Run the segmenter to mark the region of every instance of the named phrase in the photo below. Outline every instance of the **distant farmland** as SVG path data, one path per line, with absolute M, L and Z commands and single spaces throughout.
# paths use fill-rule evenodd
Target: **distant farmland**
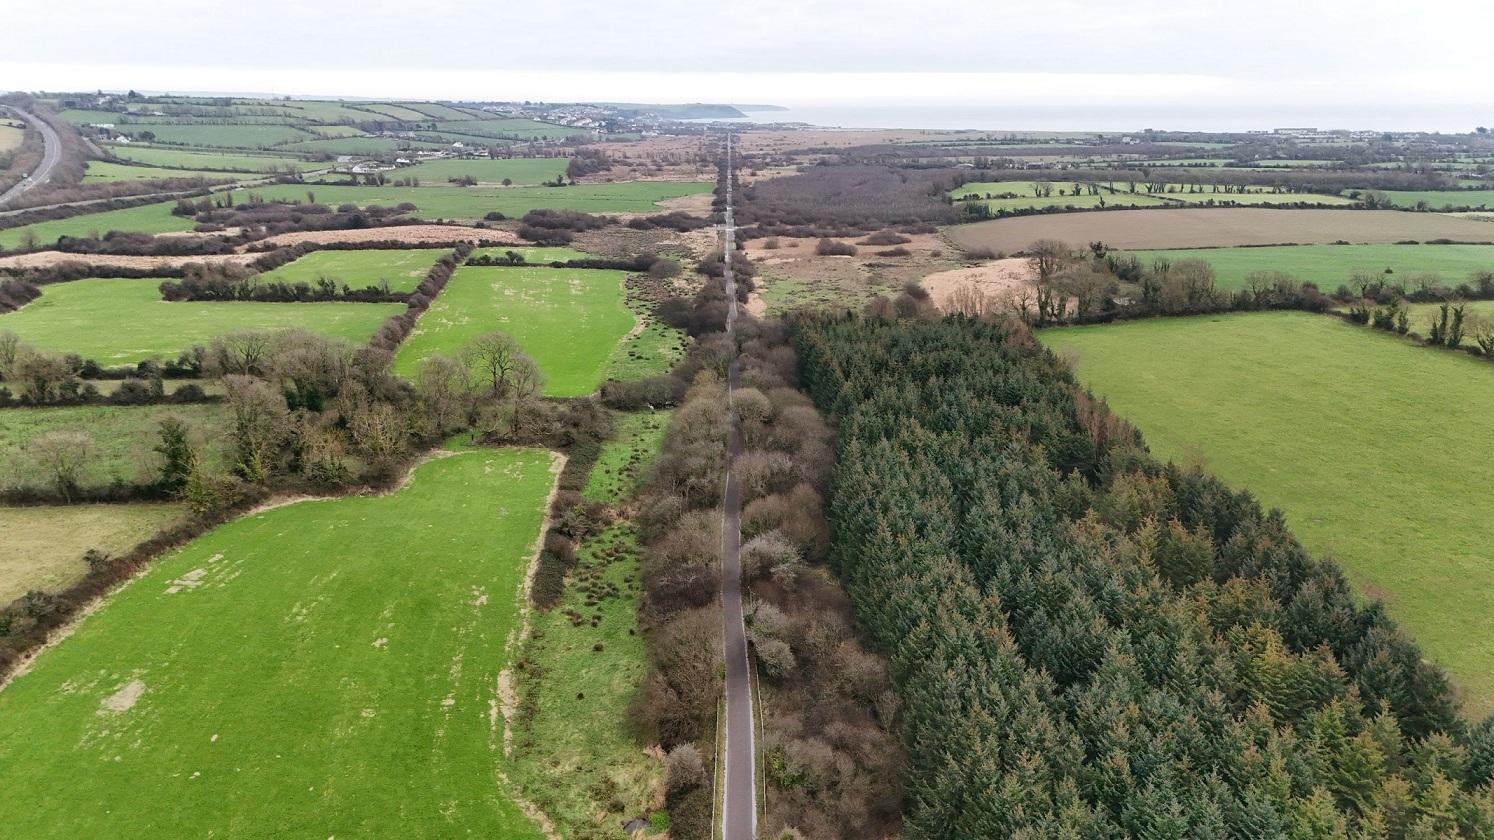
M 522 581 L 540 532 L 556 456 L 542 451 L 513 449 L 458 454 L 421 465 L 410 484 L 392 495 L 304 502 L 233 520 L 153 564 L 0 693 L 0 784 L 13 804 L 4 818 L 7 836 L 32 838 L 287 837 L 494 837 L 541 840 L 543 833 L 519 810 L 499 776 L 507 766 L 497 677 L 510 661 L 509 638 L 518 623 Z
M 1252 491 L 1265 507 L 1280 507 L 1308 548 L 1338 561 L 1360 592 L 1385 600 L 1390 612 L 1458 682 L 1474 719 L 1494 711 L 1494 625 L 1485 620 L 1494 589 L 1489 547 L 1494 544 L 1494 502 L 1487 491 L 1487 470 L 1470 467 L 1494 460 L 1494 365 L 1461 354 L 1411 347 L 1398 338 L 1326 317 L 1297 312 L 1138 321 L 1121 325 L 1050 330 L 1040 334 L 1046 346 L 1077 356 L 1080 378 L 1141 429 L 1159 458 L 1185 460 L 1196 458 L 1231 484 Z M 1446 394 L 1431 412 L 1424 394 Z
M 1384 211 L 1322 209 L 1192 208 L 1184 209 L 1130 210 L 1032 216 L 985 221 L 946 228 L 947 237 L 963 248 L 984 247 L 1007 252 L 1019 251 L 1040 238 L 1058 239 L 1079 247 L 1098 240 L 1116 249 L 1162 249 L 1284 244 L 1328 244 L 1341 240 L 1353 243 L 1387 244 L 1405 240 L 1449 239 L 1461 242 L 1494 243 L 1494 225 L 1470 219 L 1431 214 Z
M 228 152 L 222 153 L 191 151 L 166 148 L 128 145 L 112 145 L 107 148 L 117 158 L 153 166 L 208 170 L 225 170 L 255 172 L 283 171 L 289 168 L 298 168 L 306 170 L 330 166 L 330 163 L 317 163 L 298 157 L 244 154 Z
M 1227 289 L 1243 288 L 1246 276 L 1254 271 L 1281 272 L 1329 291 L 1348 283 L 1354 272 L 1365 272 L 1390 280 L 1409 281 L 1418 274 L 1435 273 L 1450 287 L 1465 281 L 1473 271 L 1494 270 L 1494 245 L 1305 245 L 1301 246 L 1130 251 L 1146 267 L 1159 258 L 1169 260 L 1200 259 L 1209 262 L 1214 268 L 1219 287 Z
M 106 365 L 135 362 L 152 357 L 175 358 L 180 353 L 223 334 L 241 330 L 303 328 L 316 333 L 357 343 L 365 342 L 384 319 L 403 310 L 404 304 L 356 303 L 162 302 L 159 292 L 160 279 L 86 279 L 44 286 L 43 296 L 17 311 L 0 315 L 0 330 L 10 330 L 32 345 L 47 350 L 76 353 Z
M 405 202 L 413 203 L 418 208 L 412 215 L 424 218 L 479 219 L 492 210 L 518 217 L 533 209 L 571 209 L 594 213 L 648 213 L 663 212 L 658 203 L 664 200 L 707 192 L 712 185 L 702 182 L 636 181 L 559 187 L 485 187 L 468 188 L 444 185 L 414 187 L 321 185 L 317 184 L 274 185 L 235 191 L 236 199 L 242 200 L 251 194 L 269 199 L 306 201 L 310 193 L 321 203 L 393 206 Z

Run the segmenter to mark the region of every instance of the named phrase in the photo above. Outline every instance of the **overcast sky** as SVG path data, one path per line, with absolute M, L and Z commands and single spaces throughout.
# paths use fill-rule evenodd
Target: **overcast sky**
M 652 0 L 539 0 L 382 2 L 378 0 L 157 0 L 145 5 L 104 0 L 7 3 L 0 39 L 0 89 L 122 89 L 478 99 L 762 102 L 790 106 L 900 105 L 1135 110 L 1142 115 L 1224 107 L 1298 115 L 1379 115 L 1387 128 L 1432 111 L 1466 126 L 1494 123 L 1494 3 L 1487 0 L 1170 0 L 946 0 L 936 3 L 884 0 L 757 0 L 732 4 Z

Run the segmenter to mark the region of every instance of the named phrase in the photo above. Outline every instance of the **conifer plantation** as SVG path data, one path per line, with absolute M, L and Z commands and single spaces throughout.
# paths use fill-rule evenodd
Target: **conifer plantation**
M 1149 455 L 1138 433 L 1079 388 L 1067 368 L 1022 329 L 951 319 L 932 321 L 805 317 L 796 326 L 803 385 L 838 426 L 838 457 L 830 500 L 833 565 L 849 591 L 859 622 L 891 660 L 906 754 L 906 838 L 1413 838 L 1490 836 L 1494 819 L 1489 783 L 1494 747 L 1490 724 L 1464 725 L 1446 681 L 1376 605 L 1360 608 L 1336 567 L 1306 554 L 1276 514 L 1203 473 L 1160 464 Z

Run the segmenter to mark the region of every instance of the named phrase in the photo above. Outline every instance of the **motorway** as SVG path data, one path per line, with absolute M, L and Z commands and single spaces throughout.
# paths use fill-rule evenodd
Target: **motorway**
M 739 360 L 734 356 L 728 368 L 728 399 L 731 416 L 722 520 L 722 554 L 720 592 L 725 673 L 725 732 L 722 750 L 723 778 L 721 788 L 721 840 L 756 840 L 757 816 L 755 765 L 755 725 L 749 655 L 743 613 L 740 531 L 741 496 L 734 463 L 740 451 L 740 439 L 734 398 L 739 376 Z M 738 300 L 730 261 L 735 247 L 732 184 L 732 155 L 731 136 L 726 137 L 727 175 L 723 238 L 724 284 L 728 303 L 727 332 L 734 342 Z
M 43 158 L 40 164 L 31 171 L 28 176 L 0 195 L 0 205 L 4 205 L 12 199 L 47 181 L 61 157 L 61 141 L 57 133 L 48 123 L 32 114 L 10 105 L 9 109 L 41 133 L 43 141 Z

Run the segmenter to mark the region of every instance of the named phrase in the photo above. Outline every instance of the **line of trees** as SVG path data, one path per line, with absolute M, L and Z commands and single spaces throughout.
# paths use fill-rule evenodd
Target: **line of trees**
M 1028 837 L 1483 837 L 1494 829 L 1494 722 L 1465 726 L 1444 677 L 1374 604 L 1360 606 L 1337 568 L 1304 552 L 1279 515 L 1199 471 L 1157 464 L 1136 431 L 1079 388 L 1068 370 L 1021 323 L 806 317 L 795 325 L 804 383 L 840 430 L 831 499 L 832 564 L 846 585 L 862 626 L 890 656 L 908 765 L 904 837 L 915 838 Z

